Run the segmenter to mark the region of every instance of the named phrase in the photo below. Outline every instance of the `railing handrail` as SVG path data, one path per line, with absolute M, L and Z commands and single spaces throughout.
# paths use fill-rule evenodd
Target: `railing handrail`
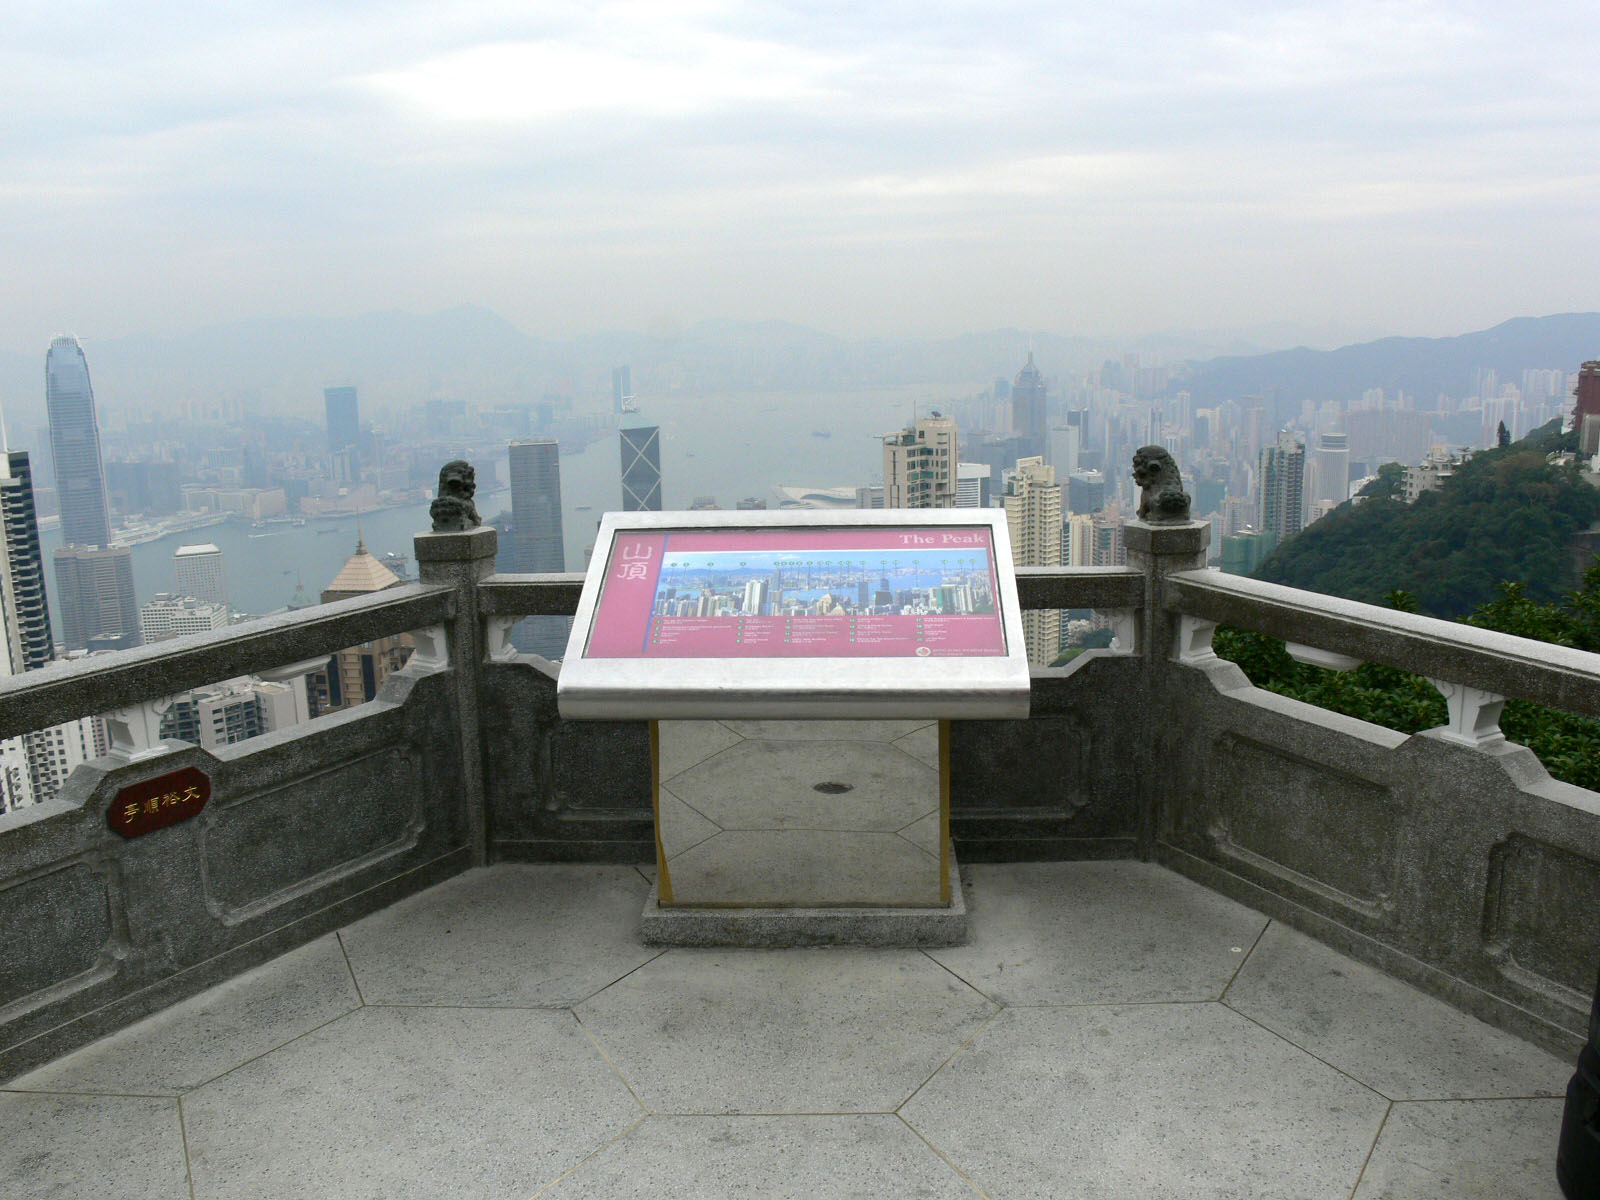
M 1078 609 L 1116 610 L 1142 608 L 1144 601 L 1145 573 L 1135 568 L 1125 567 L 1016 566 L 1015 572 L 1020 604 L 1023 610 Z
M 1177 572 L 1166 577 L 1163 605 L 1171 611 L 1390 666 L 1432 679 L 1447 681 L 1588 716 L 1600 717 L 1600 655 L 1496 631 L 1209 570 Z
M 576 613 L 585 574 L 578 573 L 550 573 L 494 574 L 478 582 L 480 610 L 485 616 L 570 616 Z
M 244 622 L 222 630 L 191 634 L 128 650 L 53 663 L 41 669 L 0 680 L 0 738 L 11 738 L 84 716 L 101 713 L 229 679 L 329 655 L 353 645 L 450 621 L 456 610 L 456 589 L 439 584 L 406 584 L 362 596 Z

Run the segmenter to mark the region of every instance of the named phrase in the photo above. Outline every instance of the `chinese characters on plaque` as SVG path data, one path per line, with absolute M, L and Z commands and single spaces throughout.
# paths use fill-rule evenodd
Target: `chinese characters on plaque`
M 125 837 L 138 837 L 198 815 L 211 797 L 211 783 L 209 777 L 197 767 L 187 767 L 121 788 L 106 811 L 109 828 Z

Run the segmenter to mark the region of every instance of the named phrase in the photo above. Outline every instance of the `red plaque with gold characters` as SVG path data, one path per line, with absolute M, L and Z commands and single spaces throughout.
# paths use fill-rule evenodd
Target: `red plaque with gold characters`
M 187 767 L 121 788 L 107 811 L 107 821 L 111 829 L 125 837 L 134 838 L 199 815 L 211 796 L 210 778 L 197 767 Z

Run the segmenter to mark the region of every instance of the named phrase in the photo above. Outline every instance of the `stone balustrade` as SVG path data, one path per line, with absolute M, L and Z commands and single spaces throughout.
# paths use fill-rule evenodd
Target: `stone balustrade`
M 1095 609 L 1114 618 L 1118 645 L 1033 674 L 1032 714 L 1025 720 L 951 724 L 952 830 L 962 862 L 1133 857 L 1159 861 L 1495 1023 L 1566 1054 L 1582 1039 L 1600 939 L 1600 796 L 1550 779 L 1531 753 L 1498 735 L 1497 702 L 1507 695 L 1600 716 L 1600 656 L 1204 571 L 1205 527 L 1128 525 L 1128 568 L 1020 568 L 1017 585 L 1024 608 Z M 563 722 L 555 706 L 556 665 L 512 650 L 505 633 L 518 618 L 575 611 L 581 575 L 494 576 L 494 531 L 418 535 L 419 584 L 0 681 L 0 736 L 12 736 L 89 713 L 115 712 L 124 726 L 113 754 L 78 769 L 58 798 L 0 819 L 0 1077 L 8 1077 L 471 865 L 496 861 L 649 861 L 653 853 L 648 729 L 643 722 Z M 245 673 L 291 672 L 344 647 L 401 632 L 418 633 L 419 650 L 370 704 L 212 752 L 154 738 L 138 716 L 172 693 Z M 1449 727 L 1410 737 L 1255 689 L 1209 646 L 1217 622 L 1280 636 L 1333 665 L 1385 661 L 1456 689 Z M 213 799 L 198 817 L 135 839 L 113 832 L 105 815 L 120 788 L 190 765 L 212 777 Z

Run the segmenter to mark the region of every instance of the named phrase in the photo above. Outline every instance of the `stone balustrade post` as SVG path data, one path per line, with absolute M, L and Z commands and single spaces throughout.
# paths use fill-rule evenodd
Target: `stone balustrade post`
M 1146 717 L 1139 735 L 1141 744 L 1129 747 L 1130 753 L 1153 758 L 1166 752 L 1159 740 L 1175 733 L 1159 715 L 1168 707 L 1161 702 L 1162 682 L 1170 663 L 1192 657 L 1202 648 L 1195 643 L 1202 642 L 1209 648 L 1209 633 L 1184 628 L 1179 615 L 1164 608 L 1165 577 L 1173 573 L 1204 568 L 1210 539 L 1209 522 L 1156 523 L 1135 519 L 1127 521 L 1122 530 L 1128 565 L 1145 573 L 1144 601 L 1139 618 L 1139 640 L 1136 652 L 1144 661 L 1143 708 Z M 1141 771 L 1139 848 L 1142 857 L 1148 859 L 1154 852 L 1157 834 L 1158 808 L 1163 798 L 1145 790 L 1155 772 Z
M 478 602 L 477 583 L 494 572 L 497 547 L 496 529 L 481 526 L 458 532 L 418 533 L 413 541 L 420 582 L 451 585 L 457 589 L 456 614 L 448 636 L 448 660 L 455 672 L 462 768 L 462 802 L 473 864 L 484 865 L 488 862 L 487 811 L 481 717 L 479 707 L 479 669 L 486 655 L 484 622 Z

